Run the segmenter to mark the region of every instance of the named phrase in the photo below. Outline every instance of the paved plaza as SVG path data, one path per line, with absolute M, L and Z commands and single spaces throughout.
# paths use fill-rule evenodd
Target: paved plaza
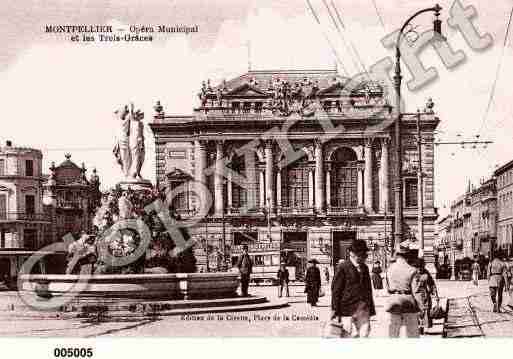
M 311 307 L 307 304 L 302 285 L 290 287 L 289 307 L 277 309 L 243 312 L 211 313 L 213 314 L 167 316 L 154 319 L 118 319 L 99 322 L 76 319 L 46 319 L 42 320 L 26 319 L 18 319 L 3 316 L 0 320 L 0 336 L 26 336 L 49 337 L 68 336 L 79 337 L 120 336 L 133 337 L 206 337 L 210 336 L 239 337 L 265 337 L 269 336 L 284 337 L 319 337 L 324 323 L 329 315 L 330 309 L 330 291 L 320 299 L 317 307 Z M 488 287 L 483 280 L 477 288 L 469 282 L 460 282 L 441 281 L 438 283 L 440 295 L 447 298 L 474 298 L 481 313 L 480 317 L 487 325 L 492 326 L 487 317 L 496 313 L 485 314 L 490 310 L 486 303 Z M 386 337 L 385 313 L 383 308 L 386 298 L 384 293 L 375 293 L 377 315 L 372 318 L 371 337 Z M 277 287 L 250 287 L 252 295 L 265 295 L 272 301 L 277 299 Z M 513 335 L 513 317 L 503 313 L 503 323 L 494 325 L 510 326 L 509 331 L 503 331 L 505 335 Z M 440 321 L 426 333 L 427 337 L 441 337 L 443 328 Z

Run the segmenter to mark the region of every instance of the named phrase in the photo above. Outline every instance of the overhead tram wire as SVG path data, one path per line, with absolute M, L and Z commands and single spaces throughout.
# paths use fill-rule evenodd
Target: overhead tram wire
M 376 1 L 377 0 L 371 0 L 373 4 L 375 10 L 380 22 L 384 30 L 385 28 L 385 27 L 383 19 L 377 6 Z
M 332 6 L 339 22 L 343 30 L 344 29 L 345 31 L 345 26 L 338 11 L 338 10 L 335 5 L 333 0 L 331 2 L 331 4 Z
M 362 70 L 362 71 L 368 75 L 367 67 L 361 56 L 359 52 L 355 46 L 353 41 L 349 40 L 354 55 L 358 61 Z M 334 1 L 330 2 L 334 8 L 335 12 L 337 15 L 338 21 L 342 24 L 343 24 L 341 15 Z
M 349 42 L 351 46 L 352 52 L 348 49 L 348 51 L 352 59 L 353 59 L 353 55 L 358 60 L 359 66 L 357 64 L 355 67 L 363 72 L 368 75 L 368 72 L 366 67 L 358 51 L 354 45 L 354 44 L 349 38 Z M 337 18 L 340 24 L 345 31 L 345 27 L 343 23 L 342 18 L 334 1 L 331 1 L 331 4 L 337 16 Z M 339 35 L 340 35 L 347 48 L 347 46 L 344 35 L 339 30 Z M 333 21 L 335 21 L 336 20 L 332 17 Z M 327 5 L 326 1 L 324 5 Z
M 332 13 L 330 8 L 326 0 L 322 0 L 328 12 L 329 16 L 334 24 L 337 31 L 339 35 L 346 50 L 350 57 L 354 67 L 359 71 L 360 71 L 359 65 L 352 55 L 349 46 L 348 46 L 344 36 L 343 35 L 335 18 Z M 364 70 L 365 72 L 365 67 Z
M 480 127 L 478 133 L 482 132 L 487 122 L 486 122 L 491 106 L 494 96 L 499 75 L 502 65 L 506 48 L 513 15 L 513 5 L 510 12 L 505 35 L 503 45 L 502 51 L 496 71 L 495 76 L 490 93 L 490 95 Z
M 310 0 L 306 0 L 306 2 L 310 10 L 312 15 L 318 24 L 321 29 L 322 32 L 325 39 L 328 43 L 334 55 L 341 67 L 346 77 L 349 77 L 349 74 L 346 69 L 342 61 L 341 61 L 335 48 L 322 28 L 321 22 L 319 20 L 310 2 Z

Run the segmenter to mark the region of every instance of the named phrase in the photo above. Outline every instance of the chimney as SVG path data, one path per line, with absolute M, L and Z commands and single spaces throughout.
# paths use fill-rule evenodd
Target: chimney
M 6 142 L 6 146 L 8 147 L 12 147 L 12 141 L 8 140 Z

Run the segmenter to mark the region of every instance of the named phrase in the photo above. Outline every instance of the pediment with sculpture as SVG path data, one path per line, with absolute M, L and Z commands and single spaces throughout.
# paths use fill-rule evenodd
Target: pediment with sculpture
M 200 106 L 196 111 L 211 113 L 218 111 L 225 113 L 237 113 L 248 114 L 253 113 L 280 116 L 290 116 L 294 114 L 309 118 L 322 112 L 328 113 L 332 112 L 352 114 L 355 110 L 365 110 L 371 107 L 379 107 L 388 106 L 385 90 L 386 87 L 377 81 L 367 80 L 356 86 L 348 79 L 340 77 L 334 73 L 328 73 L 317 72 L 310 76 L 306 75 L 301 77 L 296 74 L 267 72 L 263 74 L 256 71 L 254 77 L 252 72 L 230 81 L 223 80 L 218 86 L 213 86 L 210 81 L 203 81 L 199 95 Z

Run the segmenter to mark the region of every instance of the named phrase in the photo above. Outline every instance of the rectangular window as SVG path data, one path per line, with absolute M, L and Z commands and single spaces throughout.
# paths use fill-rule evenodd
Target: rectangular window
M 7 196 L 3 194 L 0 194 L 0 219 L 6 219 L 7 201 Z
M 309 208 L 309 198 L 308 194 L 309 188 L 309 177 L 308 173 L 309 169 L 304 167 L 294 167 L 296 168 L 291 168 L 286 171 L 287 175 L 285 179 L 282 179 L 282 195 L 285 195 L 283 199 L 286 207 L 297 208 Z
M 26 176 L 30 176 L 30 177 L 34 176 L 34 170 L 33 161 L 31 160 L 26 160 L 25 163 Z
M 27 215 L 33 215 L 35 212 L 35 196 L 33 195 L 26 195 L 25 198 L 25 211 Z
M 6 171 L 5 170 L 5 161 L 4 159 L 0 159 L 0 176 L 1 176 L 5 175 Z
M 25 249 L 36 249 L 37 241 L 37 233 L 35 229 L 24 229 L 24 243 L 23 245 Z
M 405 182 L 405 206 L 408 207 L 417 207 L 418 194 L 417 193 L 418 190 L 417 179 L 412 178 L 410 179 L 406 179 Z
M 254 258 L 254 265 L 257 266 L 263 266 L 264 264 L 264 256 L 262 255 L 255 255 Z
M 257 242 L 258 236 L 258 232 L 234 232 L 233 235 L 233 241 L 234 245 L 244 245 L 244 244 L 248 245 Z

